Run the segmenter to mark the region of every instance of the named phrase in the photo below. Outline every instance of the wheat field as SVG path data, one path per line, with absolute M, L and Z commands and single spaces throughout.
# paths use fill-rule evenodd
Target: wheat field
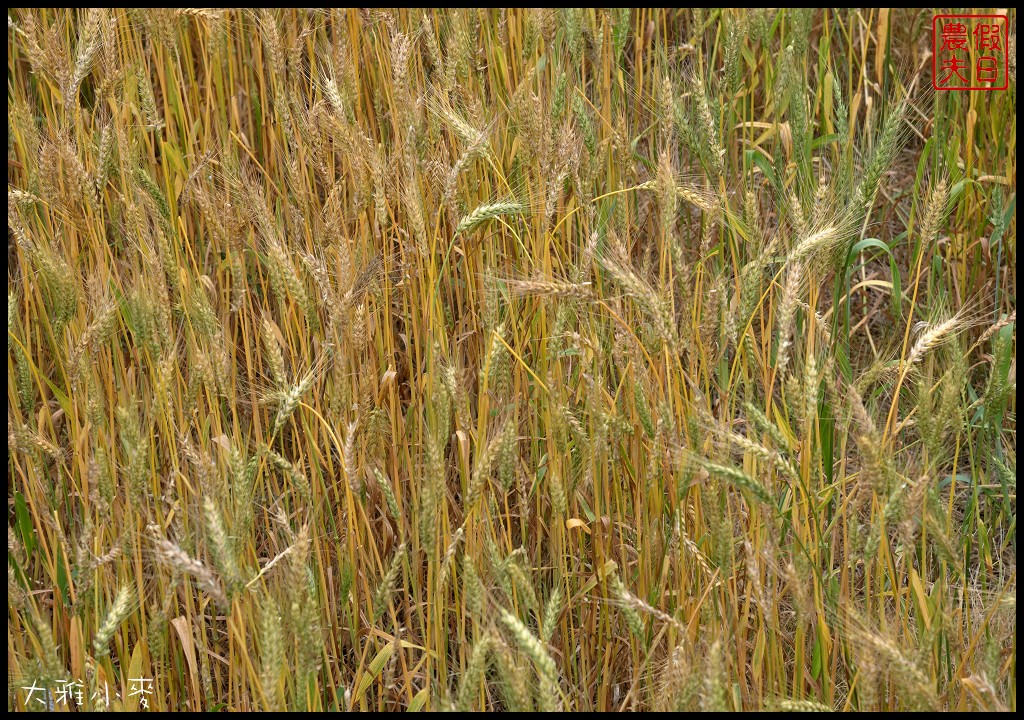
M 989 710 L 1016 710 L 1015 370 L 1016 220 L 1015 10 L 1009 11 L 1009 89 L 980 92 L 932 89 L 932 10 L 8 10 L 8 710 L 563 710 Z

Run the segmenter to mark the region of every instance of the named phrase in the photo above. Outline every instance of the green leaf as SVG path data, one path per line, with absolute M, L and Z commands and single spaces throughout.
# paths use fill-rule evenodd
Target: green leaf
M 822 647 L 819 634 L 815 632 L 815 641 L 812 653 L 812 661 L 811 674 L 816 680 L 820 679 L 822 668 Z
M 893 319 L 897 320 L 902 317 L 902 286 L 900 272 L 892 251 L 886 243 L 876 238 L 866 238 L 854 244 L 850 251 L 846 264 L 848 277 L 858 268 L 853 267 L 854 259 L 863 252 L 872 248 L 880 250 L 888 256 L 890 267 L 892 286 L 891 298 Z
M 420 690 L 413 698 L 408 707 L 407 712 L 418 712 L 422 710 L 425 705 L 427 700 L 429 697 L 429 689 L 425 687 Z
M 778 184 L 775 171 L 770 159 L 764 156 L 764 154 L 755 150 L 746 150 L 748 163 L 752 162 L 755 165 L 762 171 L 773 187 Z
M 382 647 L 371 661 L 366 669 L 361 676 L 358 684 L 352 698 L 352 702 L 353 706 L 360 701 L 372 682 L 380 675 L 394 650 L 394 643 L 388 643 Z
M 36 547 L 36 542 L 35 533 L 30 515 L 24 497 L 19 491 L 15 490 L 15 508 L 16 520 L 19 531 L 28 556 L 31 556 Z
M 55 559 L 56 567 L 56 580 L 65 607 L 70 607 L 70 597 L 69 584 L 65 560 L 59 543 L 56 547 Z

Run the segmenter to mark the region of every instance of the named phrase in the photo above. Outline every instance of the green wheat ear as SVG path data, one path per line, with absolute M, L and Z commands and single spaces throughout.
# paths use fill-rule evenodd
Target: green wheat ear
M 481 204 L 468 214 L 461 218 L 456 228 L 456 234 L 462 234 L 470 232 L 491 219 L 501 216 L 517 214 L 523 212 L 523 206 L 516 202 L 499 202 L 487 204 Z

